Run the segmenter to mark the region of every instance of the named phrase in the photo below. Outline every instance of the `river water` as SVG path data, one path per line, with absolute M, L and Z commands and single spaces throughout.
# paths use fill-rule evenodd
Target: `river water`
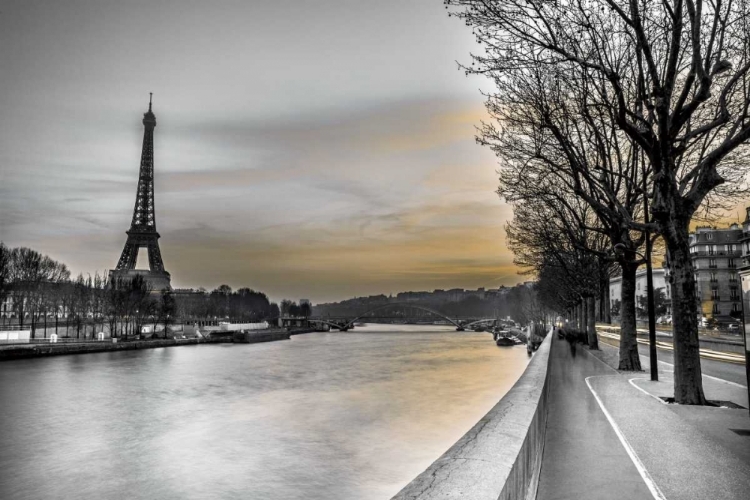
M 335 332 L 300 335 L 288 341 L 248 345 L 219 344 L 53 357 L 0 363 L 0 499 L 13 499 L 321 499 L 388 500 L 471 428 L 512 386 L 529 363 L 524 347 L 497 348 L 488 333 L 459 333 L 442 326 L 369 325 L 346 333 Z

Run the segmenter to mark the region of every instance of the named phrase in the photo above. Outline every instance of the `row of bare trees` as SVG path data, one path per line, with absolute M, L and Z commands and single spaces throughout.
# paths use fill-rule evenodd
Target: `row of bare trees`
M 56 312 L 62 308 L 70 309 L 74 299 L 70 289 L 70 272 L 65 265 L 29 248 L 9 248 L 0 241 L 0 302 L 6 304 L 6 299 L 10 298 L 7 304 L 12 310 L 4 312 L 8 316 L 15 316 L 18 320 L 19 325 L 22 329 L 28 317 L 31 324 L 32 336 L 37 323 L 41 318 L 45 321 L 50 314 L 57 316 Z
M 675 400 L 683 404 L 704 404 L 698 341 L 696 289 L 689 247 L 689 226 L 695 218 L 735 204 L 745 188 L 750 120 L 750 7 L 747 0 L 504 0 L 445 0 L 450 13 L 466 22 L 483 49 L 464 70 L 490 78 L 496 89 L 487 95 L 487 109 L 493 121 L 482 126 L 477 140 L 495 151 L 501 163 L 500 194 L 514 206 L 516 216 L 508 231 L 520 261 L 553 284 L 545 293 L 554 294 L 559 286 L 559 305 L 589 304 L 597 276 L 605 276 L 612 261 L 623 274 L 620 368 L 640 369 L 635 342 L 634 274 L 643 261 L 641 248 L 648 238 L 660 238 L 664 243 L 671 285 L 675 357 Z M 543 218 L 551 228 L 526 236 L 526 223 L 544 225 Z
M 80 274 L 72 279 L 66 265 L 36 251 L 25 247 L 9 248 L 0 242 L 0 301 L 10 308 L 4 312 L 4 322 L 19 329 L 30 328 L 32 338 L 37 338 L 37 331 L 41 329 L 45 338 L 50 323 L 54 322 L 55 333 L 64 335 L 78 338 L 104 330 L 106 324 L 112 337 L 140 334 L 141 328 L 148 322 L 165 324 L 165 330 L 174 313 L 174 299 L 171 293 L 154 294 L 142 277 L 127 281 L 108 282 L 106 275 L 96 272 L 93 277 Z
M 128 337 L 140 335 L 144 326 L 152 325 L 155 334 L 158 325 L 164 325 L 163 335 L 167 336 L 169 325 L 177 320 L 192 321 L 223 319 L 234 321 L 259 321 L 279 317 L 279 307 L 263 293 L 245 287 L 234 291 L 227 285 L 222 285 L 210 292 L 199 290 L 195 292 L 175 294 L 171 291 L 154 292 L 142 276 L 126 279 L 109 280 L 106 274 L 82 275 L 72 278 L 67 266 L 28 248 L 8 248 L 0 241 L 0 303 L 7 302 L 12 310 L 5 312 L 5 323 L 21 328 L 30 327 L 32 339 L 37 337 L 37 330 L 42 329 L 45 337 L 50 322 L 54 322 L 55 333 L 66 336 L 85 337 L 107 329 L 112 337 Z M 295 312 L 310 316 L 310 304 L 297 305 L 288 300 Z
M 233 291 L 228 285 L 224 284 L 209 292 L 203 289 L 187 294 L 181 294 L 176 297 L 176 304 L 177 314 L 186 321 L 213 319 L 224 319 L 239 322 L 255 322 L 279 317 L 279 308 L 276 303 L 272 303 L 264 293 L 245 287 Z

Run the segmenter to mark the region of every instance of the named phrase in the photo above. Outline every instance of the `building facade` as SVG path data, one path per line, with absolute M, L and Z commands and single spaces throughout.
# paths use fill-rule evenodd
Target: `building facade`
M 671 291 L 667 281 L 667 270 L 664 268 L 653 268 L 652 272 L 653 278 L 654 290 L 663 289 L 667 302 L 667 309 L 666 314 L 671 314 Z M 611 310 L 614 315 L 619 315 L 618 309 L 621 303 L 622 279 L 621 275 L 610 279 L 609 288 L 609 296 Z M 646 271 L 645 266 L 637 271 L 636 276 L 636 306 L 643 301 L 644 303 L 647 299 L 647 284 Z
M 690 234 L 690 250 L 695 271 L 696 289 L 696 298 L 703 316 L 721 323 L 732 322 L 741 316 L 741 307 L 740 284 L 737 269 L 741 266 L 742 256 L 741 240 L 744 233 L 738 224 L 733 224 L 728 228 L 719 229 L 710 227 L 698 227 L 695 232 Z
M 747 219 L 743 225 L 745 230 L 737 224 L 732 224 L 728 228 L 698 227 L 690 236 L 689 246 L 695 272 L 696 290 L 696 297 L 703 320 L 713 320 L 721 324 L 734 322 L 741 317 L 741 300 L 738 268 L 744 263 L 750 266 L 750 206 Z M 671 301 L 671 293 L 668 270 L 664 268 L 654 268 L 653 273 L 655 289 L 664 288 L 666 298 Z M 614 311 L 617 301 L 621 301 L 621 276 L 610 279 L 610 302 Z M 646 295 L 646 272 L 644 267 L 637 272 L 636 303 Z M 667 306 L 671 311 L 671 303 Z

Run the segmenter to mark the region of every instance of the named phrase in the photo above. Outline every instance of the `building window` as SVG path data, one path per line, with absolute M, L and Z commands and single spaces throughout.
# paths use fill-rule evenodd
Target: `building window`
M 709 268 L 717 268 L 716 259 L 714 258 L 710 258 L 709 261 Z
M 732 287 L 730 290 L 730 296 L 732 300 L 737 300 L 739 299 L 738 290 L 736 287 Z
M 718 288 L 713 288 L 712 291 L 712 299 L 715 300 L 719 300 L 719 292 Z
M 713 234 L 711 233 L 706 233 L 706 239 L 708 240 L 712 240 L 713 238 Z
M 639 281 L 637 284 L 637 290 L 640 291 L 641 289 L 641 285 Z
M 729 277 L 729 281 L 732 282 L 736 282 L 737 280 L 737 276 L 739 276 L 735 273 L 730 273 Z
M 716 303 L 714 303 L 713 306 L 712 311 L 714 314 L 718 314 L 720 312 L 719 309 L 719 305 Z
M 714 255 L 714 254 L 716 251 L 716 246 L 714 245 L 710 245 L 709 248 L 709 255 Z
M 740 304 L 736 303 L 735 302 L 732 306 L 732 311 L 735 312 L 740 312 Z
M 717 277 L 715 272 L 711 272 L 710 275 L 710 281 L 713 282 L 717 282 Z
M 736 267 L 735 262 L 736 261 L 732 258 L 731 258 L 729 259 L 728 260 L 728 267 L 730 268 L 734 268 Z

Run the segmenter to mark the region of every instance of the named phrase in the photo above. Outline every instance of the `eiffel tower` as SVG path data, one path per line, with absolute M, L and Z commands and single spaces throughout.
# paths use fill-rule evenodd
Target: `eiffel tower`
M 165 270 L 158 243 L 160 235 L 156 230 L 154 196 L 153 134 L 156 123 L 155 115 L 152 111 L 152 94 L 150 94 L 149 107 L 143 118 L 144 133 L 139 178 L 133 215 L 130 229 L 126 233 L 128 237 L 115 270 L 110 272 L 110 279 L 117 279 L 130 280 L 139 275 L 143 276 L 153 291 L 158 291 L 171 288 L 170 283 L 170 274 Z M 136 262 L 140 248 L 146 248 L 148 252 L 149 270 L 136 269 Z

